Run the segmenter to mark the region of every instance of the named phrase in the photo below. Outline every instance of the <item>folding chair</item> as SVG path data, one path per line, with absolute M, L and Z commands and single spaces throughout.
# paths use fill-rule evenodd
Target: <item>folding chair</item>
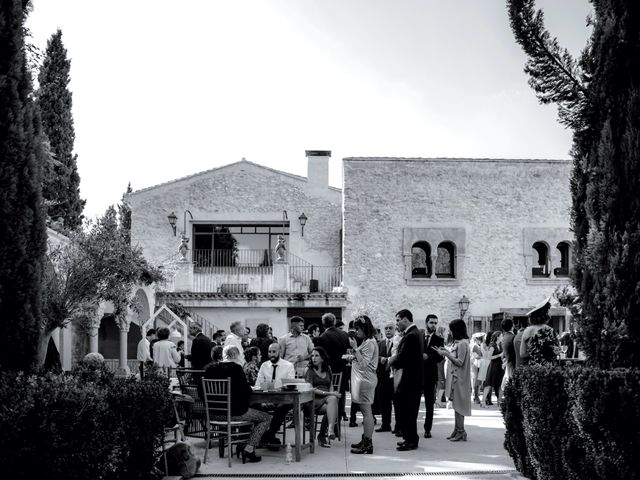
M 204 370 L 190 369 L 177 369 L 176 374 L 179 382 L 180 390 L 183 395 L 188 395 L 193 401 L 188 404 L 178 402 L 178 411 L 184 420 L 184 431 L 187 436 L 191 436 L 203 438 L 205 436 L 206 426 L 205 406 L 200 392 L 201 388 L 201 380 Z
M 207 456 L 212 435 L 219 440 L 219 451 L 223 453 L 225 446 L 228 447 L 228 464 L 231 468 L 231 463 L 232 449 L 233 445 L 244 444 L 248 438 L 253 427 L 253 423 L 248 421 L 231 421 L 231 379 L 203 379 L 202 380 L 206 419 L 206 430 L 204 463 L 207 463 Z M 213 418 L 219 418 L 224 415 L 227 420 L 216 420 Z

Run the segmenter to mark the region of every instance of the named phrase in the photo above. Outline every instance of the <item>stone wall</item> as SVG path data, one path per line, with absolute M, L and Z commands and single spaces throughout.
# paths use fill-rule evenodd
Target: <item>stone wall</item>
M 446 322 L 459 316 L 458 301 L 464 293 L 471 301 L 468 315 L 486 316 L 505 308 L 524 307 L 534 305 L 553 292 L 556 286 L 566 284 L 566 279 L 527 280 L 526 254 L 531 255 L 530 248 L 523 244 L 525 229 L 545 227 L 554 231 L 563 230 L 570 241 L 569 224 L 570 195 L 569 184 L 571 165 L 569 161 L 553 160 L 417 159 L 388 159 L 346 158 L 343 164 L 344 200 L 344 281 L 349 290 L 350 304 L 344 318 L 349 318 L 357 311 L 370 311 L 378 325 L 392 318 L 401 307 L 411 309 L 422 328 L 426 314 L 435 313 Z M 403 231 L 421 228 L 464 229 L 464 271 L 455 281 L 408 285 L 405 258 L 403 254 Z
M 234 221 L 269 221 L 282 222 L 283 210 L 287 211 L 290 224 L 290 232 L 287 248 L 296 255 L 315 265 L 340 265 L 341 194 L 339 190 L 327 187 L 324 191 L 310 188 L 306 178 L 280 172 L 243 160 L 243 161 L 132 193 L 127 197 L 132 209 L 132 243 L 141 245 L 145 257 L 156 265 L 163 265 L 169 271 L 177 260 L 180 243 L 180 234 L 183 229 L 183 212 L 188 209 L 193 215 L 193 222 Z M 173 235 L 167 216 L 174 211 L 177 217 L 177 236 Z M 303 237 L 298 218 L 303 211 L 308 218 Z M 191 236 L 191 217 L 187 214 L 187 233 Z

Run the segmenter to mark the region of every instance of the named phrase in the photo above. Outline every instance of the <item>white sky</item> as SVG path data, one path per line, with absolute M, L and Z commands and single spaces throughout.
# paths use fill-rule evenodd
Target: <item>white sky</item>
M 247 158 L 251 161 L 306 177 L 305 149 L 331 149 L 330 184 L 341 187 L 341 158 L 353 156 L 539 158 L 568 158 L 572 135 L 556 122 L 556 107 L 539 105 L 523 71 L 525 56 L 512 37 L 504 0 L 189 0 L 33 0 L 34 8 L 28 22 L 35 44 L 44 51 L 47 39 L 60 27 L 71 63 L 71 85 L 82 198 L 88 199 L 84 214 L 92 218 L 119 201 L 129 181 L 135 190 Z M 584 21 L 590 10 L 587 0 L 539 0 L 550 30 L 575 56 L 584 45 L 589 34 Z

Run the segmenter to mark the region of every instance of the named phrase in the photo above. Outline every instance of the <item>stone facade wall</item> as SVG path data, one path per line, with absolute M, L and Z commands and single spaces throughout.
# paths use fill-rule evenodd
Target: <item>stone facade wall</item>
M 290 227 L 290 233 L 287 246 L 290 252 L 315 265 L 340 265 L 341 193 L 338 189 L 326 188 L 324 192 L 311 191 L 306 179 L 273 170 L 245 161 L 223 167 L 129 194 L 128 199 L 132 209 L 132 243 L 141 245 L 145 257 L 153 263 L 168 268 L 178 259 L 178 249 L 180 245 L 180 233 L 183 229 L 183 212 L 188 209 L 193 215 L 193 222 L 214 221 L 282 221 L 282 210 L 287 210 Z M 173 236 L 167 217 L 173 211 L 177 217 L 177 236 Z M 303 211 L 308 218 L 303 237 L 298 218 Z M 191 236 L 191 217 L 187 214 L 187 235 Z
M 405 159 L 381 159 L 347 158 L 343 163 L 344 201 L 344 283 L 349 289 L 349 307 L 344 318 L 350 318 L 355 312 L 365 310 L 371 312 L 378 326 L 394 317 L 395 312 L 403 308 L 411 309 L 422 328 L 427 313 L 435 313 L 446 322 L 459 316 L 458 301 L 464 294 L 472 301 L 467 315 L 486 316 L 506 308 L 532 306 L 553 292 L 556 286 L 566 284 L 566 279 L 527 280 L 526 254 L 531 252 L 523 243 L 525 228 L 545 227 L 554 231 L 563 228 L 569 241 L 570 201 L 569 182 L 571 167 L 570 161 L 544 160 Z M 465 228 L 464 269 L 461 277 L 449 284 L 408 285 L 403 254 L 403 230 L 434 227 L 439 228 Z

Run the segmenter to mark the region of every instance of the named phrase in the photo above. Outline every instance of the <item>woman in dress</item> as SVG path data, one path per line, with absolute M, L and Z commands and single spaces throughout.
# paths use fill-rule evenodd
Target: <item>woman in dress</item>
M 485 380 L 485 386 L 483 394 L 483 402 L 480 407 L 485 408 L 493 403 L 490 402 L 491 394 L 491 390 L 493 390 L 496 396 L 498 407 L 500 402 L 500 389 L 502 380 L 505 372 L 502 363 L 502 354 L 501 341 L 502 335 L 500 331 L 494 331 L 489 342 L 490 362 Z
M 305 380 L 313 386 L 315 391 L 314 409 L 316 413 L 323 413 L 327 416 L 328 427 L 327 431 L 331 432 L 328 438 L 321 433 L 318 436 L 318 441 L 321 447 L 330 448 L 330 440 L 335 439 L 334 428 L 337 420 L 338 412 L 338 400 L 340 396 L 339 392 L 334 392 L 332 381 L 332 372 L 329 366 L 329 358 L 326 350 L 322 347 L 318 346 L 313 349 L 311 355 L 309 365 L 305 373 Z
M 471 373 L 470 368 L 471 356 L 466 326 L 463 320 L 458 319 L 450 321 L 449 328 L 453 337 L 453 346 L 448 348 L 442 347 L 434 348 L 439 354 L 447 358 L 448 362 L 447 377 L 447 397 L 451 400 L 455 415 L 455 426 L 451 435 L 446 438 L 452 441 L 467 441 L 467 434 L 464 428 L 464 416 L 471 416 Z
M 254 346 L 259 348 L 261 355 L 261 359 L 267 360 L 269 359 L 268 352 L 269 344 L 274 343 L 274 340 L 270 334 L 271 328 L 266 324 L 262 323 L 257 325 L 256 330 L 256 337 L 252 339 L 250 343 L 250 347 Z M 259 367 L 262 361 L 261 360 L 258 365 Z
M 351 452 L 357 454 L 373 454 L 372 438 L 374 426 L 372 408 L 377 383 L 378 345 L 374 338 L 376 331 L 370 320 L 365 314 L 355 319 L 354 326 L 357 337 L 362 341 L 359 347 L 355 338 L 350 337 L 349 342 L 354 354 L 349 356 L 352 362 L 351 381 L 351 389 L 352 401 L 358 404 L 363 417 L 363 434 L 361 442 L 352 445 Z
M 244 353 L 245 359 L 245 363 L 243 367 L 243 370 L 250 386 L 254 386 L 258 375 L 259 369 L 261 362 L 261 354 L 260 349 L 256 346 L 251 346 L 246 349 Z

